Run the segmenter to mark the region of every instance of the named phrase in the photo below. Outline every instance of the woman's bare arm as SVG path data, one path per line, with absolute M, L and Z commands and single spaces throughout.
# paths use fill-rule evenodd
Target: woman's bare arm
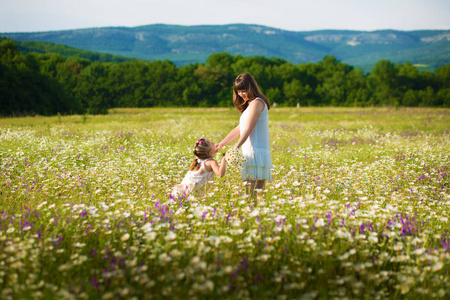
M 238 125 L 238 126 L 231 130 L 229 134 L 220 142 L 216 146 L 216 152 L 234 140 L 239 137 L 240 133 L 240 125 Z
M 263 111 L 266 104 L 261 100 L 261 101 L 257 100 L 253 100 L 257 102 L 252 105 L 251 105 L 246 109 L 249 109 L 249 116 L 245 123 L 241 124 L 243 133 L 240 137 L 236 145 L 237 148 L 240 148 L 242 146 L 253 131 L 260 115 L 262 111 Z

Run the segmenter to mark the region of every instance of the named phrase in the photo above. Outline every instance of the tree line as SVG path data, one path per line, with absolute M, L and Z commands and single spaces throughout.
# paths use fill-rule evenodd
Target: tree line
M 130 61 L 134 59 L 121 56 L 104 53 L 100 53 L 92 51 L 79 49 L 71 47 L 66 45 L 60 44 L 55 44 L 47 42 L 37 41 L 14 41 L 17 45 L 20 52 L 27 54 L 31 52 L 42 53 L 46 53 L 51 52 L 60 54 L 66 57 L 73 56 L 82 58 L 86 58 L 92 61 L 109 62 L 119 62 Z M 7 38 L 0 37 L 0 41 Z
M 118 61 L 110 58 L 106 61 L 94 60 L 77 56 L 65 56 L 54 53 L 21 52 L 14 40 L 3 39 L 0 44 L 0 115 L 5 116 L 34 114 L 45 115 L 83 113 L 100 114 L 107 113 L 108 108 L 121 107 L 223 107 L 232 105 L 232 84 L 238 74 L 248 72 L 252 74 L 270 101 L 280 106 L 368 106 L 401 106 L 450 107 L 450 65 L 440 67 L 433 72 L 421 71 L 409 63 L 395 64 L 388 60 L 381 60 L 377 62 L 370 73 L 365 74 L 362 70 L 341 62 L 332 56 L 325 56 L 322 61 L 295 65 L 279 58 L 233 56 L 227 53 L 218 53 L 210 55 L 205 64 L 191 64 L 179 67 L 169 61 L 144 61 L 140 60 Z

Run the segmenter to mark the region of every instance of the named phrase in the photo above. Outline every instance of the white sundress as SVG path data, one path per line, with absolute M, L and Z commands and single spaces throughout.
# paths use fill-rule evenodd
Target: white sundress
M 241 172 L 241 180 L 252 180 L 254 181 L 261 180 L 272 181 L 271 170 L 273 167 L 271 156 L 269 131 L 268 124 L 268 108 L 266 104 L 258 119 L 254 129 L 242 146 L 241 146 L 243 154 L 247 161 L 243 163 L 243 169 Z M 259 99 L 263 101 L 261 98 L 255 98 L 241 115 L 239 123 L 240 125 L 246 122 L 249 116 L 249 107 L 255 103 Z M 240 126 L 240 134 L 243 135 L 243 126 Z
M 194 191 L 199 191 L 204 188 L 206 184 L 210 181 L 214 179 L 214 171 L 208 172 L 204 166 L 204 162 L 213 159 L 209 158 L 204 160 L 198 159 L 200 166 L 199 170 L 195 171 L 191 171 L 189 170 L 183 179 L 181 183 L 175 186 L 172 190 L 171 195 L 175 198 L 186 196 Z

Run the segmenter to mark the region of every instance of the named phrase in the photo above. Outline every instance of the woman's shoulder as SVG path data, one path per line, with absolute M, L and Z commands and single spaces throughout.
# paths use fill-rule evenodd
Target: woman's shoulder
M 257 97 L 253 100 L 252 100 L 250 104 L 249 105 L 249 106 L 252 105 L 259 107 L 261 110 L 265 110 L 263 109 L 267 107 L 266 101 L 265 103 L 264 99 L 260 98 L 261 97 Z

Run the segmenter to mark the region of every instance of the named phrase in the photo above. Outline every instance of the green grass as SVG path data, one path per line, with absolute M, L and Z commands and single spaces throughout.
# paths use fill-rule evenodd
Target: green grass
M 196 140 L 203 135 L 217 143 L 238 123 L 239 113 L 232 109 L 115 109 L 105 116 L 61 116 L 0 119 L 0 298 L 25 299 L 85 298 L 90 299 L 194 298 L 201 299 L 277 299 L 390 298 L 421 299 L 449 297 L 450 242 L 449 227 L 450 109 L 336 108 L 276 108 L 269 111 L 274 179 L 256 199 L 249 199 L 236 171 L 229 168 L 225 177 L 215 179 L 206 194 L 173 200 L 168 195 L 172 187 L 181 181 L 193 157 L 191 150 Z

